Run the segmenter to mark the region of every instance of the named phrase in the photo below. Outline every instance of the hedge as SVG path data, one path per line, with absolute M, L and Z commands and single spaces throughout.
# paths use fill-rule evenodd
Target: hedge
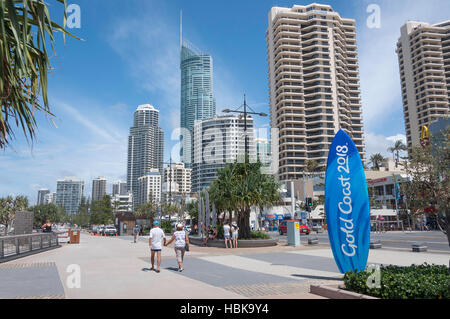
M 387 266 L 381 265 L 381 288 L 369 288 L 367 284 L 367 279 L 373 272 L 364 271 L 357 273 L 352 271 L 348 272 L 344 275 L 344 281 L 346 289 L 354 292 L 384 299 L 450 299 L 450 277 L 449 268 L 444 265 L 430 265 L 426 263 L 422 265 L 400 266 L 391 265 Z

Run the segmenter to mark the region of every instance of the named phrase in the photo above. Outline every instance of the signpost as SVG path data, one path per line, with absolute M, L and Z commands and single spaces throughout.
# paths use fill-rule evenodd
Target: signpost
M 341 273 L 345 273 L 349 271 L 360 271 L 365 270 L 368 258 L 370 239 L 370 212 L 368 190 L 362 162 L 358 150 L 349 136 L 341 128 L 334 138 L 329 151 L 326 174 L 325 189 L 325 207 L 327 222 L 328 234 L 335 261 Z

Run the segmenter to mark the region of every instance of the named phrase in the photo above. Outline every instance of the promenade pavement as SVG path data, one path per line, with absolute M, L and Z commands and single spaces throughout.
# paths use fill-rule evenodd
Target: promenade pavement
M 177 264 L 173 247 L 163 247 L 161 273 L 150 271 L 150 256 L 147 237 L 141 237 L 136 245 L 131 237 L 96 237 L 82 232 L 80 244 L 66 244 L 57 249 L 0 264 L 0 298 L 70 298 L 157 299 L 161 298 L 202 299 L 280 298 L 322 298 L 309 293 L 309 285 L 314 284 L 339 284 L 342 278 L 334 262 L 331 250 L 325 245 L 292 247 L 284 244 L 272 247 L 260 248 L 243 248 L 231 249 L 191 246 L 191 251 L 186 253 L 183 273 L 177 272 Z M 369 263 L 406 265 L 419 264 L 424 262 L 449 265 L 449 254 L 417 253 L 379 249 L 370 251 Z M 73 269 L 79 267 L 80 273 L 80 288 L 72 287 L 74 276 Z

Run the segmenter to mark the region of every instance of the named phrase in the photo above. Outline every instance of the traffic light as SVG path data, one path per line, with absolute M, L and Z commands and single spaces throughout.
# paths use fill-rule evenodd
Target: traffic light
M 306 211 L 311 212 L 312 208 L 312 199 L 313 198 L 307 197 L 305 201 L 306 201 Z

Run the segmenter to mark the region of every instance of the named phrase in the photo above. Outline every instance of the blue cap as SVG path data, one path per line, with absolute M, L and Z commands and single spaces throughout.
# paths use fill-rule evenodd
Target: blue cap
M 159 225 L 159 222 L 158 221 L 154 221 L 153 224 L 154 225 Z

